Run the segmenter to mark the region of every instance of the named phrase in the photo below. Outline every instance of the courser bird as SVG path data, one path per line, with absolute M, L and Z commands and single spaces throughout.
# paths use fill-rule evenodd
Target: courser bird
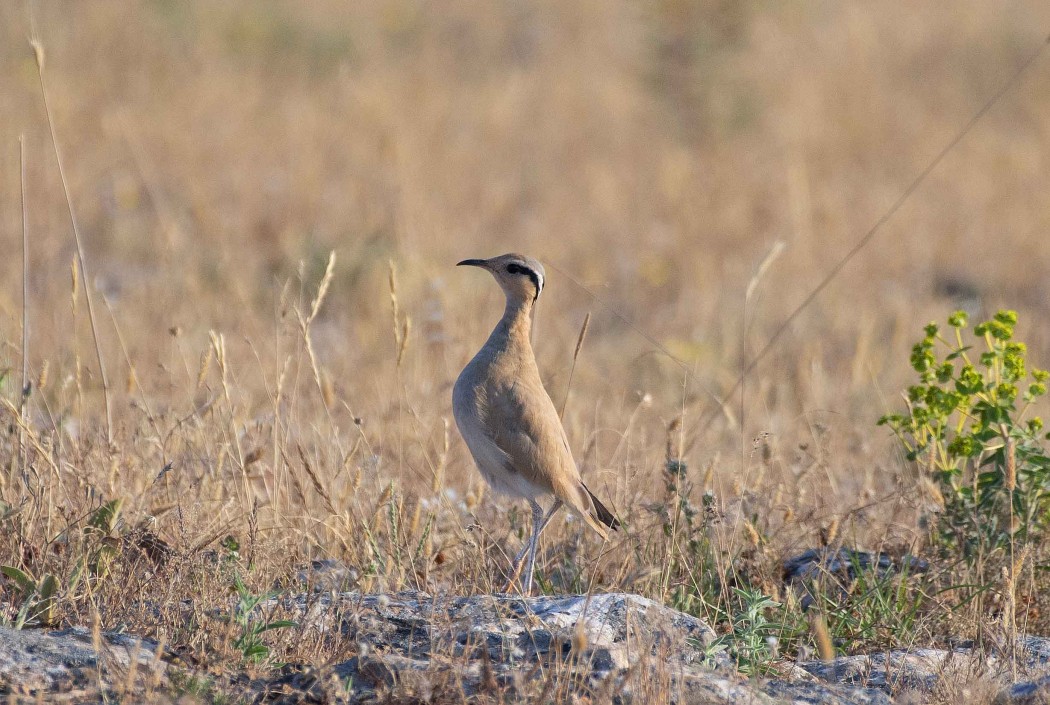
M 466 259 L 457 266 L 474 266 L 490 272 L 507 297 L 504 314 L 481 349 L 460 373 L 453 390 L 453 411 L 457 426 L 483 477 L 498 492 L 527 500 L 532 512 L 532 536 L 515 559 L 506 591 L 510 590 L 526 556 L 523 592 L 528 595 L 531 591 L 539 535 L 555 513 L 563 504 L 607 540 L 608 528 L 619 529 L 619 521 L 583 483 L 558 412 L 543 385 L 530 340 L 533 310 L 545 282 L 543 266 L 536 260 L 519 254 L 507 254 L 489 259 Z M 554 502 L 545 516 L 537 499 L 553 494 Z

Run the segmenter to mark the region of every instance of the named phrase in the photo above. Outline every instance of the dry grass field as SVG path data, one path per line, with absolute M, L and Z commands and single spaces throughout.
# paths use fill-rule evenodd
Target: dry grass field
M 1003 306 L 1017 310 L 1031 363 L 1050 367 L 1050 56 L 1043 56 L 955 148 L 878 234 L 803 312 L 729 398 L 743 365 L 981 106 L 1047 38 L 1050 4 L 1039 2 L 777 3 L 737 0 L 422 3 L 412 0 L 210 3 L 44 0 L 26 5 L 0 4 L 0 414 L 0 563 L 59 582 L 52 620 L 150 635 L 219 670 L 241 664 L 232 629 L 199 629 L 213 611 L 228 609 L 234 577 L 257 595 L 289 585 L 310 559 L 339 559 L 354 568 L 352 589 L 477 593 L 495 590 L 527 530 L 527 508 L 487 492 L 451 420 L 451 383 L 500 316 L 503 297 L 485 274 L 454 268 L 457 260 L 519 250 L 543 260 L 549 271 L 534 338 L 539 363 L 588 483 L 626 524 L 607 545 L 563 513 L 544 534 L 538 564 L 545 592 L 631 591 L 697 614 L 727 630 L 743 586 L 782 601 L 786 657 L 813 646 L 805 617 L 780 582 L 782 559 L 816 545 L 842 545 L 929 557 L 938 575 L 907 586 L 909 610 L 890 609 L 868 630 L 833 629 L 840 652 L 981 636 L 997 628 L 999 586 L 968 601 L 929 588 L 964 582 L 927 551 L 933 503 L 925 479 L 876 419 L 903 408 L 901 392 L 915 377 L 907 359 L 925 324 L 963 306 L 978 320 Z M 43 77 L 87 266 L 81 270 L 29 37 L 44 47 Z M 320 663 L 339 656 L 286 628 L 270 631 L 274 660 Z M 1024 628 L 1050 634 L 1050 613 L 1031 600 L 1043 579 L 1030 562 L 1018 589 Z M 19 136 L 24 134 L 29 264 L 24 307 Z M 19 589 L 0 582 L 0 624 L 16 621 Z M 23 357 L 32 386 L 20 422 Z M 757 278 L 760 264 L 779 241 L 784 249 Z M 122 499 L 116 522 L 96 509 Z M 160 539 L 171 551 L 137 550 Z

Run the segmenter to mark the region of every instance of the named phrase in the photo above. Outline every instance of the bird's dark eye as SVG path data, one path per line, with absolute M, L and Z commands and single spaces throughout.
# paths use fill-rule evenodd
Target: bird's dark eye
M 527 266 L 516 263 L 511 263 L 506 266 L 505 271 L 511 274 L 517 274 L 527 276 L 533 284 L 535 288 L 535 293 L 534 300 L 537 298 L 542 288 L 542 278 L 534 270 Z

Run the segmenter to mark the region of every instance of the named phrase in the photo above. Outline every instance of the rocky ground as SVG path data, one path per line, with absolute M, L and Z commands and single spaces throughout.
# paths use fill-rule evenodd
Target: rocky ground
M 265 678 L 240 677 L 225 684 L 224 693 L 235 693 L 232 701 L 279 703 L 456 702 L 465 700 L 513 702 L 519 695 L 567 701 L 630 703 L 919 703 L 936 691 L 957 693 L 961 701 L 969 700 L 966 683 L 980 683 L 987 699 L 999 703 L 1042 703 L 1050 698 L 1050 639 L 1026 637 L 1018 644 L 1015 661 L 965 648 L 904 650 L 785 665 L 778 676 L 748 679 L 736 672 L 725 655 L 710 648 L 716 634 L 700 620 L 631 594 L 522 598 L 505 595 L 441 597 L 414 592 L 375 594 L 316 592 L 283 599 L 277 607 L 303 626 L 303 638 L 353 639 L 359 655 L 321 669 L 286 666 Z M 39 702 L 218 702 L 203 684 L 210 683 L 155 643 L 124 634 L 95 634 L 84 627 L 54 631 L 0 629 L 0 692 L 8 703 Z M 557 682 L 562 693 L 540 692 L 546 682 Z

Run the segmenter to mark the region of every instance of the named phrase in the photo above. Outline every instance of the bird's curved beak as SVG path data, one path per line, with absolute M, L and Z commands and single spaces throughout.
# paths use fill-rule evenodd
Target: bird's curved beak
M 457 263 L 457 266 L 472 266 L 484 268 L 487 268 L 488 264 L 488 261 L 483 259 L 467 259 L 461 261 Z

